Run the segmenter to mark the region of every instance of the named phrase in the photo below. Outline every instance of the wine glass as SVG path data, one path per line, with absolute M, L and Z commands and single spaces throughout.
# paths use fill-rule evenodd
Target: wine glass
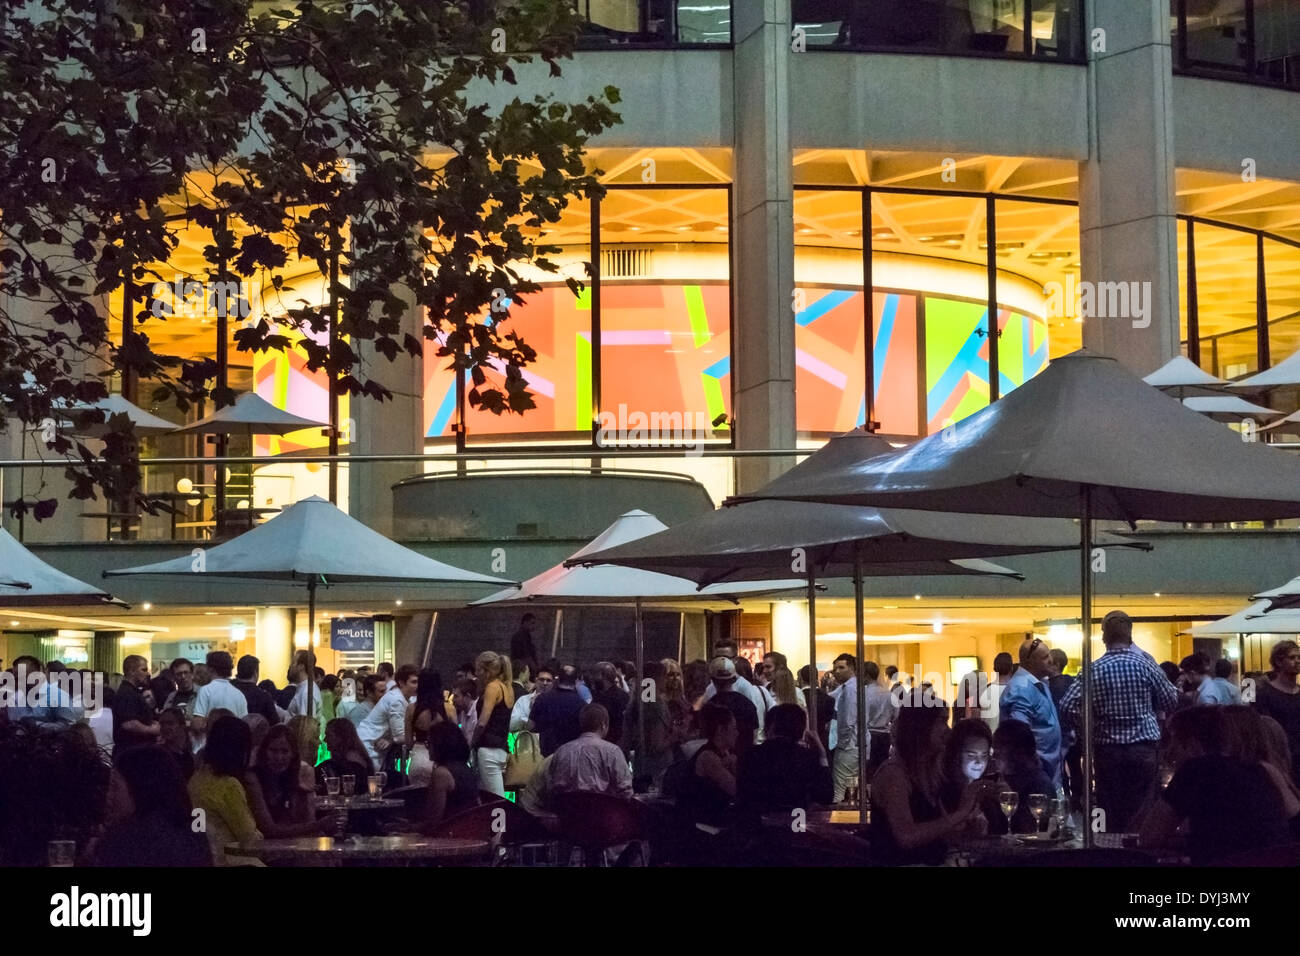
M 1008 827 L 1008 835 L 1011 835 L 1011 822 L 1019 806 L 1019 795 L 1017 791 L 1011 790 L 1008 790 L 999 792 L 999 804 L 1002 812 L 1007 819 Z
M 1036 823 L 1035 834 L 1041 831 L 1042 820 L 1047 813 L 1050 805 L 1050 799 L 1047 794 L 1037 793 L 1033 793 L 1028 796 L 1028 807 Z

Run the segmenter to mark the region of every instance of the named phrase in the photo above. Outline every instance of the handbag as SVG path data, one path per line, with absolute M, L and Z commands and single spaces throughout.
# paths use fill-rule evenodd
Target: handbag
M 543 759 L 540 750 L 540 737 L 536 732 L 522 731 L 515 735 L 514 751 L 508 755 L 507 763 L 503 777 L 503 784 L 508 789 L 526 786 Z

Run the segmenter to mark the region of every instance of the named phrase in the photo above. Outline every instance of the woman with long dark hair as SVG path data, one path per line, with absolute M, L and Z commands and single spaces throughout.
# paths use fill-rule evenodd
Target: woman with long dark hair
M 994 758 L 997 770 L 996 789 L 999 794 L 1004 791 L 1015 791 L 1018 796 L 1017 808 L 1009 824 L 999 805 L 995 814 L 986 802 L 985 815 L 990 824 L 990 833 L 998 834 L 1015 833 L 1035 833 L 1040 828 L 1029 807 L 1029 795 L 1042 794 L 1051 798 L 1055 796 L 1055 787 L 1042 766 L 1033 732 L 1027 724 L 1019 720 L 1000 721 L 993 737 Z
M 478 804 L 479 777 L 468 765 L 470 752 L 468 743 L 460 729 L 448 721 L 444 720 L 433 724 L 426 737 L 426 744 L 434 765 L 429 779 L 425 818 L 422 829 L 426 832 L 433 832 L 443 820 Z
M 317 821 L 315 802 L 315 775 L 312 767 L 300 759 L 299 738 L 287 725 L 278 725 L 269 730 L 258 750 L 253 768 L 243 776 L 250 808 L 261 832 L 268 838 L 281 838 L 318 834 L 330 834 L 341 831 L 343 822 L 338 814 L 330 814 Z
M 242 859 L 227 859 L 225 847 L 232 843 L 252 843 L 262 840 L 262 834 L 252 813 L 243 780 L 247 770 L 251 753 L 251 731 L 242 720 L 232 716 L 218 718 L 209 726 L 201 762 L 187 785 L 194 809 L 203 811 L 203 819 L 214 862 L 218 866 L 249 862 Z
M 346 717 L 332 719 L 326 726 L 325 733 L 326 744 L 331 756 L 316 768 L 317 791 L 325 790 L 325 780 L 330 777 L 354 776 L 359 785 L 375 772 L 373 765 L 357 732 L 356 726 Z
M 173 755 L 160 747 L 145 746 L 128 749 L 120 754 L 110 780 L 107 828 L 96 846 L 95 863 L 101 866 L 148 867 L 178 867 L 211 866 L 213 859 L 206 838 L 193 830 L 193 808 L 181 767 Z
M 947 811 L 943 802 L 943 760 L 948 734 L 948 707 L 923 690 L 904 693 L 893 729 L 893 754 L 878 770 L 872 782 L 872 854 L 874 861 L 885 865 L 938 864 L 946 857 L 949 839 L 962 831 L 979 811 L 982 796 L 988 785 L 982 779 L 970 783 L 963 789 L 954 811 Z
M 412 786 L 427 786 L 432 776 L 434 767 L 426 742 L 430 731 L 435 724 L 446 720 L 444 692 L 440 674 L 437 670 L 426 669 L 419 672 L 416 702 L 407 710 L 406 723 L 406 740 L 413 741 L 407 772 L 408 784 Z

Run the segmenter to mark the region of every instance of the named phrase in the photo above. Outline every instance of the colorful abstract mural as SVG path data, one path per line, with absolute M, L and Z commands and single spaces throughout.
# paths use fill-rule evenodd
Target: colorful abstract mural
M 621 406 L 632 412 L 706 414 L 709 421 L 731 412 L 729 290 L 726 284 L 627 283 L 607 282 L 601 288 L 602 407 L 617 415 Z M 466 432 L 470 440 L 479 435 L 589 433 L 593 422 L 592 331 L 590 289 L 577 298 L 566 286 L 548 287 L 510 309 L 509 325 L 538 355 L 523 373 L 538 406 L 522 415 L 497 415 L 466 406 Z M 451 436 L 456 419 L 455 375 L 430 341 L 425 350 L 425 437 Z M 503 370 L 485 369 L 489 383 L 501 387 Z
M 329 421 L 328 384 L 324 370 L 308 371 L 306 354 L 298 346 L 281 352 L 271 351 L 253 354 L 253 379 L 255 393 L 278 408 L 303 417 L 322 422 Z M 284 436 L 254 436 L 254 455 L 272 455 L 326 447 L 329 440 L 322 429 L 311 428 L 289 433 Z M 339 421 L 344 445 L 350 438 L 349 396 L 341 395 L 339 399 Z M 312 339 L 325 345 L 329 332 L 312 333 Z
M 925 345 L 927 434 L 939 431 L 949 422 L 955 422 L 986 406 L 989 400 L 989 338 L 983 334 L 987 325 L 987 307 L 983 304 L 925 296 Z M 1003 309 L 998 312 L 998 324 L 1001 334 L 999 353 L 999 392 L 1006 394 L 1042 370 L 1048 362 L 1048 329 L 1043 319 Z

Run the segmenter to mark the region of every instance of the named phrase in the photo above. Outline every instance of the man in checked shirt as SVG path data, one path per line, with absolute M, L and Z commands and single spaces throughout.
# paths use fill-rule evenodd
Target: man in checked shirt
M 1116 610 L 1105 615 L 1101 630 L 1107 653 L 1091 664 L 1087 676 L 1093 705 L 1095 754 L 1094 761 L 1097 804 L 1104 809 L 1106 831 L 1119 833 L 1129 832 L 1155 793 L 1158 774 L 1159 713 L 1172 713 L 1178 702 L 1177 691 L 1149 654 L 1132 644 L 1132 620 L 1126 613 Z M 1085 681 L 1077 680 L 1060 701 L 1060 710 L 1074 719 L 1075 725 L 1082 728 L 1082 691 Z

